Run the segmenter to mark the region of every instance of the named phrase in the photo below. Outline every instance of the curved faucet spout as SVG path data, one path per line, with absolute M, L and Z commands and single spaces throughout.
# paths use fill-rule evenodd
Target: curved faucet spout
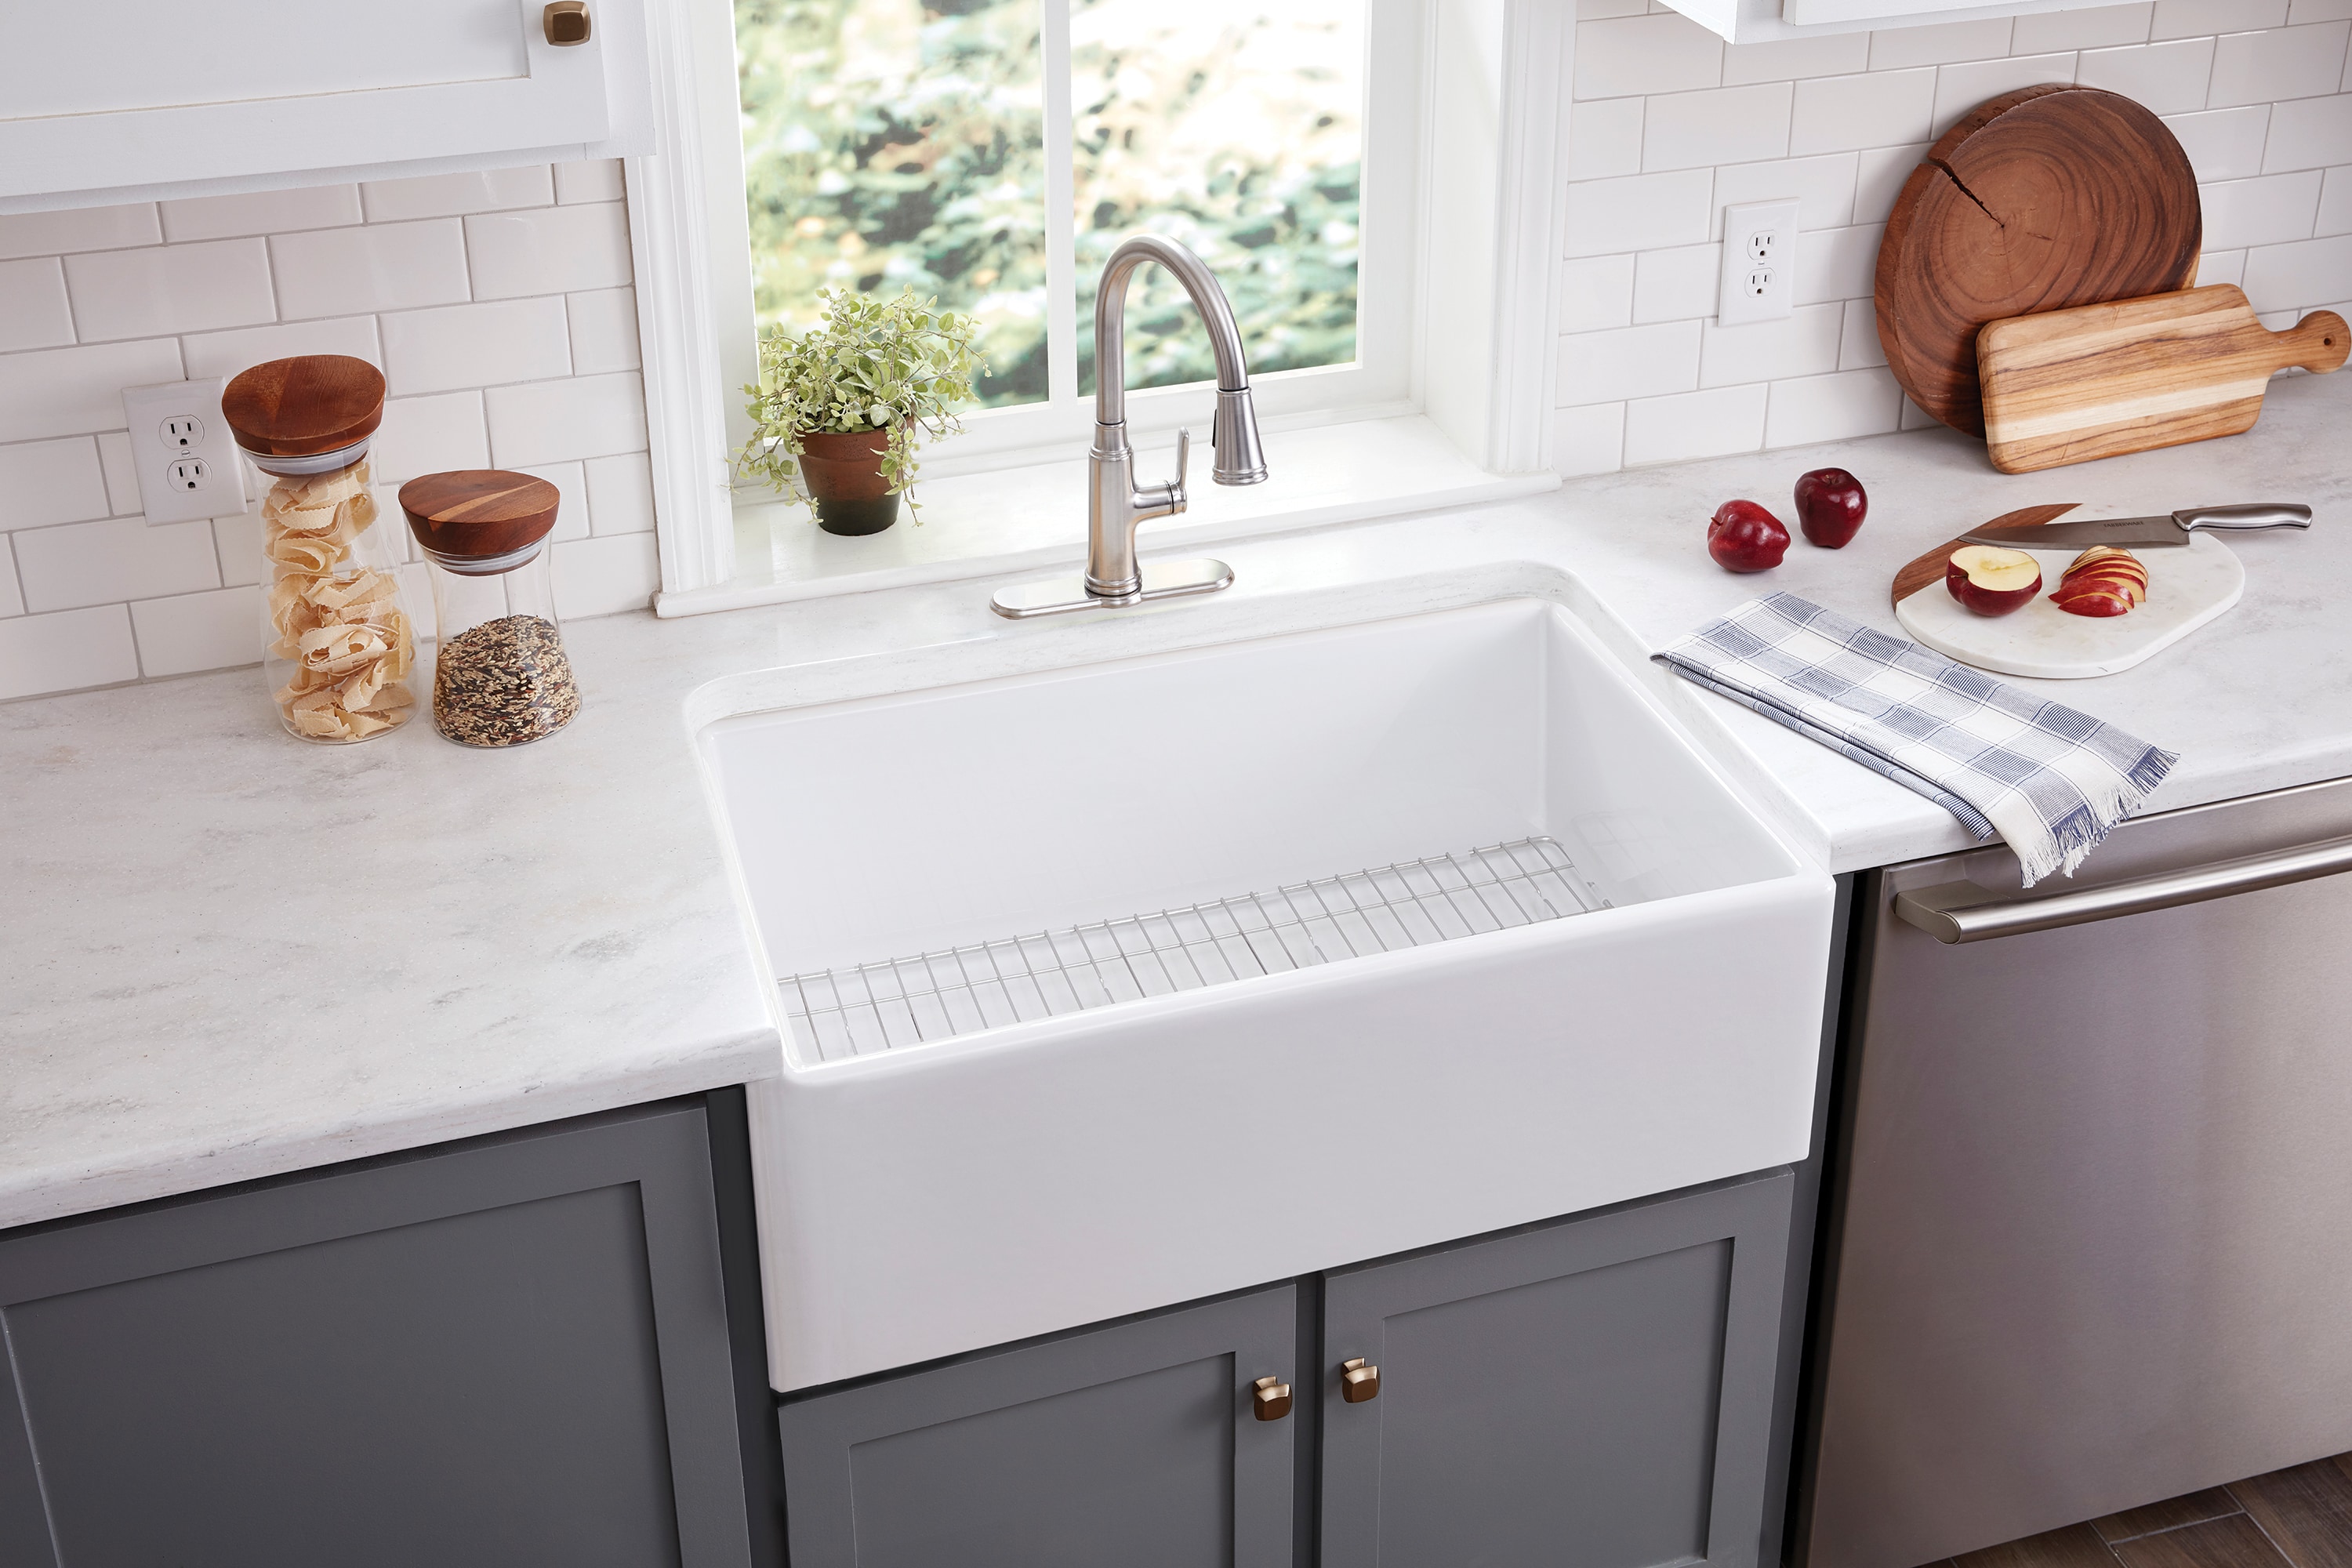
M 1249 384 L 1242 340 L 1227 298 L 1213 272 L 1186 247 L 1158 235 L 1138 234 L 1124 240 L 1111 252 L 1100 278 L 1095 303 L 1097 423 L 1114 426 L 1124 421 L 1124 308 L 1130 279 L 1146 261 L 1155 262 L 1170 272 L 1186 291 L 1206 328 L 1217 369 L 1219 393 L 1247 392 Z

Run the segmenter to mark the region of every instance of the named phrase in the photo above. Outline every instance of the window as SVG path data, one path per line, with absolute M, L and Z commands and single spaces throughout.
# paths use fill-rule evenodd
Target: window
M 1402 239 L 1412 192 L 1402 165 L 1384 184 L 1368 150 L 1366 107 L 1377 70 L 1409 68 L 1411 30 L 1396 0 L 733 0 L 754 323 L 759 331 L 808 326 L 822 286 L 894 293 L 904 286 L 979 317 L 988 374 L 965 447 L 982 452 L 1082 436 L 1094 390 L 1091 315 L 1100 267 L 1119 237 L 1147 228 L 1181 240 L 1215 268 L 1234 308 L 1267 411 L 1329 410 L 1402 400 L 1407 383 L 1403 331 L 1370 329 L 1377 310 L 1402 327 L 1410 312 L 1411 249 L 1402 243 L 1368 258 L 1362 240 L 1386 216 Z M 1127 348 L 1130 387 L 1180 386 L 1213 376 L 1206 337 L 1180 288 L 1148 268 L 1129 292 Z M 1384 52 L 1368 47 L 1381 21 L 1399 36 Z M 1411 142 L 1390 138 L 1394 163 L 1409 165 Z

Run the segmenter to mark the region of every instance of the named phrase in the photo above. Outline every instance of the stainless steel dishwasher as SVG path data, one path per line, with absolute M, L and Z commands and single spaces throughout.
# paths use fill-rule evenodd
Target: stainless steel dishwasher
M 1841 1094 L 1818 1349 L 1817 1447 L 1799 1519 L 1807 1568 L 1905 1568 L 2352 1447 L 2352 779 L 2148 817 L 2122 826 L 2077 877 L 2022 891 L 2006 847 L 1912 862 L 1867 878 Z

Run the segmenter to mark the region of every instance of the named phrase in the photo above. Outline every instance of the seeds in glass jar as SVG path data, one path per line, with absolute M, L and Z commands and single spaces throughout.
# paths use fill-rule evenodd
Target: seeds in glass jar
M 555 624 L 536 616 L 513 615 L 484 622 L 446 641 L 438 651 L 433 706 L 437 726 L 447 739 L 467 745 L 499 748 L 541 739 L 567 724 L 579 709 L 579 693 Z

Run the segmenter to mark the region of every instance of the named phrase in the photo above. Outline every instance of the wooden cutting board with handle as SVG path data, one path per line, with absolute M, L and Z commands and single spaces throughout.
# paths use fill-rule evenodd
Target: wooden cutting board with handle
M 2239 288 L 2223 285 L 2012 318 L 1985 325 L 1977 341 L 1985 429 L 1991 461 L 2002 472 L 2017 473 L 2245 432 L 2258 421 L 2270 376 L 2292 365 L 2324 374 L 2345 364 L 2352 342 L 2345 319 L 2330 310 L 2314 311 L 2285 332 L 2263 328 Z

